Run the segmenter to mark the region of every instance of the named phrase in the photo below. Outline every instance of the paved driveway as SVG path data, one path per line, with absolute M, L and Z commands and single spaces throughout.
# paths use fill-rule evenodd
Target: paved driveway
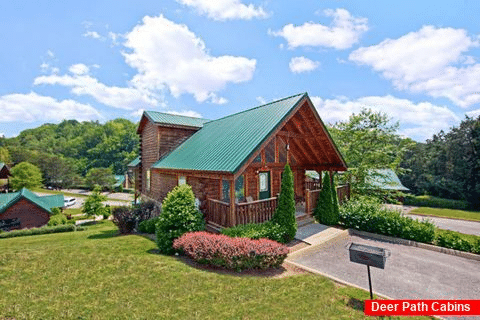
M 388 259 L 384 270 L 371 267 L 373 291 L 397 299 L 478 299 L 480 295 L 480 261 L 472 260 L 409 246 L 362 238 L 357 236 L 348 236 L 342 240 L 329 242 L 325 245 L 304 255 L 293 256 L 292 261 L 361 287 L 368 290 L 368 282 L 366 266 L 350 262 L 347 247 L 350 242 L 359 243 L 386 248 L 391 251 L 391 255 Z
M 407 214 L 403 215 L 414 218 L 420 220 L 427 219 L 434 223 L 438 228 L 443 229 L 456 231 L 462 233 L 476 235 L 480 235 L 480 222 L 469 221 L 456 219 L 450 219 L 427 216 L 423 216 Z

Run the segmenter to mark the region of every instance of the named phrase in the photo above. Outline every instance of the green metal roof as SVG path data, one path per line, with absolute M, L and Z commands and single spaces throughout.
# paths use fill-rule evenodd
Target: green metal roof
M 114 187 L 118 187 L 125 182 L 125 175 L 115 175 L 114 177 L 116 181 L 116 183 L 112 186 Z
M 374 189 L 391 190 L 409 191 L 409 189 L 402 185 L 402 184 L 398 177 L 392 169 L 375 169 L 372 173 L 367 179 L 367 181 Z
M 5 164 L 2 162 L 0 162 L 0 169 L 2 169 Z
M 193 127 L 200 128 L 202 127 L 204 123 L 205 123 L 211 120 L 206 119 L 191 117 L 171 114 L 153 111 L 145 111 L 144 114 L 153 122 L 158 124 L 177 125 Z
M 281 123 L 307 94 L 303 93 L 283 99 L 206 123 L 202 128 L 164 158 L 156 162 L 152 168 L 212 171 L 219 171 L 235 173 L 241 166 Z
M 127 166 L 128 167 L 137 167 L 140 163 L 140 158 L 138 155 L 138 157 L 131 161 Z
M 64 198 L 63 194 L 56 195 L 38 196 L 32 192 L 25 188 L 20 189 L 22 190 L 16 192 L 4 194 L 0 194 L 0 213 L 2 213 L 7 209 L 20 200 L 24 198 L 32 202 L 50 213 L 51 213 L 51 208 L 56 207 L 64 207 Z

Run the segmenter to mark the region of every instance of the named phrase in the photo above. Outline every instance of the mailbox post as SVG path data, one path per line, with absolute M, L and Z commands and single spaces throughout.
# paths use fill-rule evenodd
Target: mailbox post
M 390 252 L 386 249 L 382 248 L 359 244 L 351 243 L 349 249 L 350 261 L 361 264 L 367 265 L 368 279 L 369 280 L 370 298 L 373 299 L 373 292 L 372 287 L 370 270 L 370 266 L 382 269 L 384 269 L 387 257 L 390 256 Z

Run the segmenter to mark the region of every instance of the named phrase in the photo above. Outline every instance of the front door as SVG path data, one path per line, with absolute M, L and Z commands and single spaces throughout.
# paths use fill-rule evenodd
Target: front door
M 270 172 L 266 171 L 268 172 L 259 172 L 259 200 L 271 198 L 271 193 L 270 188 L 271 190 L 270 179 Z

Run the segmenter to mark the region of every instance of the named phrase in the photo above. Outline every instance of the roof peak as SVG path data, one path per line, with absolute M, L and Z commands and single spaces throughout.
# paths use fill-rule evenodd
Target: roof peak
M 303 96 L 307 95 L 308 97 L 308 93 L 306 92 L 302 93 L 301 93 L 293 95 L 266 103 L 249 109 L 240 111 L 236 113 L 230 114 L 225 116 L 205 123 L 205 124 L 217 121 L 230 117 L 257 109 L 273 104 L 289 99 L 299 96 Z
M 162 114 L 170 116 L 180 117 L 193 119 L 208 120 L 210 121 L 210 119 L 203 118 L 199 117 L 188 116 L 176 114 L 171 113 L 163 112 L 152 110 L 145 110 L 144 113 L 153 113 Z

